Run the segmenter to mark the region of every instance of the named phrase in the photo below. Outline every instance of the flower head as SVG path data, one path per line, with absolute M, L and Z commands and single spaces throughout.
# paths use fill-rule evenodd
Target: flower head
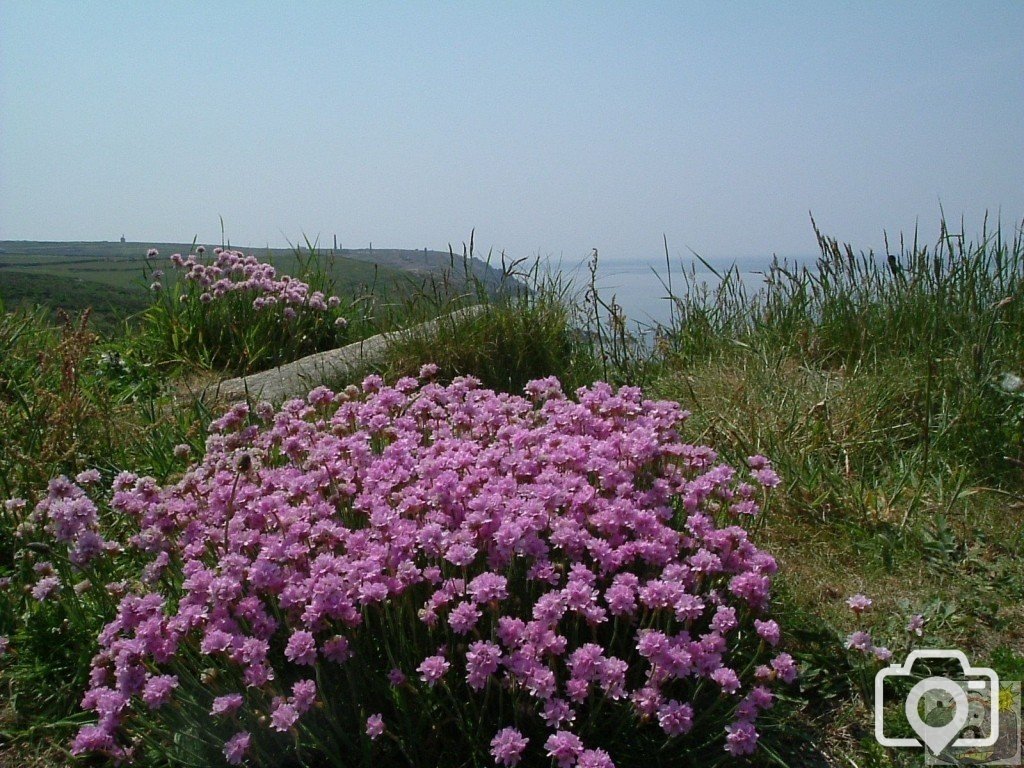
M 498 732 L 492 739 L 490 743 L 491 749 L 491 754 L 494 758 L 496 763 L 501 766 L 514 766 L 519 763 L 523 752 L 528 744 L 528 740 L 518 729 L 507 727 Z
M 371 740 L 376 740 L 380 735 L 384 733 L 385 727 L 382 715 L 379 712 L 367 718 L 365 730 Z

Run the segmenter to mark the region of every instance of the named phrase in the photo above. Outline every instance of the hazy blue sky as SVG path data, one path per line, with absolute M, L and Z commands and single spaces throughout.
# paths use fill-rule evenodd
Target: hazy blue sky
M 676 253 L 692 248 L 712 258 L 814 251 L 808 209 L 825 230 L 860 246 L 878 246 L 882 231 L 920 227 L 930 238 L 936 233 L 940 206 L 975 230 L 986 208 L 1012 225 L 1024 215 L 1024 2 L 603 3 L 91 2 L 0 1 L 0 238 L 166 240 L 220 242 L 220 215 L 233 244 L 282 245 L 305 234 L 351 246 L 447 248 L 477 230 L 477 242 L 519 256 L 551 254 L 577 259 L 596 247 L 608 258 L 659 254 L 663 232 Z

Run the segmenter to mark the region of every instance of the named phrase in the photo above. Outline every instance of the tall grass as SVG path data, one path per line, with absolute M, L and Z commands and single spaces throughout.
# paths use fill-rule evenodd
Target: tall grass
M 927 461 L 968 462 L 983 477 L 993 480 L 1018 478 L 1023 438 L 1012 399 L 1000 384 L 1006 374 L 1024 370 L 1024 247 L 1021 227 L 1007 241 L 1001 228 L 989 232 L 987 220 L 976 243 L 963 232 L 951 233 L 944 220 L 934 245 L 900 239 L 900 250 L 880 256 L 872 252 L 856 254 L 851 246 L 824 235 L 814 226 L 821 254 L 812 264 L 794 265 L 774 258 L 757 287 L 741 279 L 737 268 L 715 274 L 720 281 L 714 288 L 695 282 L 696 270 L 683 274 L 684 290 L 675 297 L 674 324 L 661 334 L 663 349 L 676 368 L 739 349 L 748 351 L 770 366 L 786 359 L 828 381 L 835 392 L 856 376 L 871 376 L 890 393 L 872 403 L 876 409 L 886 402 L 900 412 L 912 442 L 921 448 Z M 889 436 L 898 439 L 907 430 L 899 429 Z
M 438 376 L 446 381 L 463 374 L 478 377 L 486 387 L 518 394 L 529 380 L 555 375 L 569 391 L 593 381 L 598 372 L 595 352 L 578 323 L 578 295 L 572 283 L 556 273 L 544 269 L 539 259 L 507 261 L 502 253 L 496 260 L 491 253 L 482 260 L 489 266 L 494 262 L 500 275 L 495 281 L 484 281 L 473 268 L 473 237 L 460 256 L 451 251 L 450 269 L 417 284 L 409 284 L 392 304 L 378 303 L 382 331 L 439 318 L 432 328 L 398 338 L 389 350 L 384 370 L 390 377 L 415 374 L 423 363 L 430 362 L 438 366 Z M 461 308 L 472 312 L 456 313 Z
M 860 708 L 844 642 L 856 628 L 842 598 L 861 591 L 876 597 L 875 627 L 895 650 L 905 647 L 907 616 L 926 615 L 931 645 L 960 648 L 1012 675 L 1021 662 L 1013 606 L 1024 598 L 1024 581 L 1019 568 L 1024 542 L 1019 532 L 1019 511 L 1024 505 L 1024 397 L 1018 377 L 1024 369 L 1024 224 L 1007 236 L 985 224 L 975 239 L 942 223 L 936 241 L 925 244 L 917 233 L 881 254 L 859 252 L 814 228 L 820 252 L 814 262 L 801 265 L 773 259 L 758 282 L 699 260 L 701 268 L 715 272 L 717 283 L 701 283 L 696 264 L 674 277 L 673 323 L 656 331 L 657 347 L 642 360 L 656 394 L 677 399 L 694 414 L 689 423 L 700 441 L 719 446 L 726 461 L 756 452 L 771 456 L 785 481 L 760 536 L 782 562 L 781 601 L 790 624 L 792 649 L 802 662 L 805 730 L 861 764 L 893 765 L 869 735 L 858 741 L 850 734 L 870 730 L 870 713 Z

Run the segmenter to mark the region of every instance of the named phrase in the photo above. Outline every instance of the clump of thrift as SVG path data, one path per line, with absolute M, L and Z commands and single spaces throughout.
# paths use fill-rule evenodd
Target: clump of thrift
M 366 738 L 377 751 L 402 742 L 401 724 L 433 702 L 448 713 L 453 702 L 475 702 L 491 757 L 501 767 L 550 760 L 562 768 L 611 768 L 617 759 L 633 760 L 632 739 L 616 741 L 609 723 L 628 718 L 664 748 L 665 759 L 711 741 L 736 756 L 756 749 L 758 715 L 774 703 L 770 686 L 796 679 L 796 665 L 790 655 L 770 650 L 780 642 L 780 627 L 767 616 L 775 560 L 755 546 L 739 523 L 757 513 L 760 491 L 780 482 L 765 457 L 750 457 L 745 479 L 707 447 L 685 444 L 681 435 L 688 414 L 673 403 L 645 400 L 638 389 L 597 384 L 568 398 L 554 378 L 529 383 L 524 397 L 493 393 L 466 377 L 445 385 L 406 378 L 389 387 L 377 376 L 339 395 L 322 387 L 279 408 L 235 406 L 213 424 L 204 457 L 173 485 L 126 473 L 115 478 L 109 507 L 136 527 L 128 547 L 158 567 L 155 577 L 106 586 L 120 601 L 116 615 L 101 633 L 84 706 L 98 721 L 81 729 L 72 749 L 123 759 L 176 697 L 195 697 L 214 724 L 242 727 L 222 745 L 226 762 L 237 765 L 266 745 L 304 742 L 327 707 L 354 707 L 353 738 Z M 53 535 L 77 552 L 96 529 L 96 506 L 79 486 L 61 479 L 38 510 Z M 221 251 L 216 272 L 181 261 L 212 292 L 233 290 L 224 280 L 249 279 L 250 260 Z M 406 743 L 406 754 L 431 745 Z M 197 677 L 209 685 L 186 691 Z

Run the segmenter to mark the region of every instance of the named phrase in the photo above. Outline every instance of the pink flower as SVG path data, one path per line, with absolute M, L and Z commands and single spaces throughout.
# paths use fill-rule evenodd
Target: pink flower
M 846 602 L 848 606 L 855 614 L 859 615 L 871 608 L 873 601 L 863 594 L 855 594 L 847 599 Z
M 345 662 L 351 657 L 351 653 L 349 641 L 343 636 L 338 635 L 331 638 L 323 643 L 322 652 L 324 657 L 330 661 L 340 664 Z
M 492 739 L 490 743 L 492 755 L 499 766 L 514 766 L 519 763 L 523 752 L 528 744 L 528 739 L 519 731 L 511 727 L 506 727 L 498 732 Z
M 421 674 L 421 680 L 432 686 L 445 675 L 451 665 L 443 656 L 435 655 L 426 658 L 417 669 Z
M 310 710 L 315 702 L 317 690 L 316 682 L 310 679 L 297 681 L 293 684 L 291 702 L 300 715 Z
M 235 693 L 216 697 L 211 705 L 211 714 L 216 716 L 221 715 L 230 715 L 237 711 L 243 704 L 243 698 L 241 694 Z
M 797 670 L 796 665 L 792 657 L 787 653 L 779 653 L 771 662 L 771 667 L 778 675 L 781 680 L 786 683 L 792 683 L 797 678 Z
M 585 750 L 580 754 L 577 764 L 577 768 L 615 768 L 614 762 L 606 751 L 601 749 L 594 749 L 592 750 Z
M 498 669 L 501 652 L 500 648 L 496 645 L 487 641 L 476 641 L 470 645 L 466 653 L 467 681 L 471 688 L 478 690 L 484 688 L 488 680 Z
M 291 635 L 285 649 L 285 655 L 287 659 L 301 665 L 313 665 L 316 661 L 316 647 L 314 638 L 311 632 L 303 630 L 298 630 Z
M 271 713 L 271 727 L 280 732 L 286 732 L 298 721 L 299 714 L 294 705 L 282 698 L 278 698 L 273 706 Z
M 688 704 L 684 704 L 674 700 L 668 700 L 657 709 L 658 722 L 664 732 L 670 736 L 686 734 L 692 727 L 693 721 L 693 708 Z
M 559 730 L 548 738 L 544 744 L 548 756 L 555 760 L 560 768 L 571 768 L 576 762 L 583 750 L 583 746 L 579 737 L 569 731 Z
M 170 675 L 153 676 L 147 681 L 142 693 L 142 699 L 151 710 L 160 708 L 169 700 L 174 689 L 178 687 L 178 676 Z
M 720 667 L 711 674 L 711 678 L 719 685 L 724 693 L 731 694 L 736 693 L 740 687 L 740 681 L 735 671 L 727 667 Z
M 462 602 L 453 610 L 449 616 L 449 624 L 456 633 L 462 635 L 469 633 L 476 624 L 481 615 L 480 611 L 473 603 Z
M 758 635 L 770 645 L 774 646 L 778 644 L 780 639 L 780 629 L 778 624 L 773 620 L 762 621 L 754 619 L 754 624 Z
M 747 458 L 747 463 L 751 470 L 758 470 L 770 466 L 769 460 L 764 455 L 756 454 L 758 455 L 753 455 Z
M 871 653 L 874 647 L 871 635 L 865 631 L 857 631 L 850 634 L 847 638 L 845 643 L 847 648 L 867 653 Z
M 368 717 L 366 723 L 366 732 L 371 740 L 375 740 L 385 731 L 385 725 L 383 719 L 382 714 L 378 713 Z
M 725 748 L 731 755 L 736 756 L 751 754 L 755 751 L 759 736 L 753 724 L 745 721 L 739 721 L 726 727 L 727 735 Z
M 508 597 L 507 580 L 505 576 L 492 572 L 486 572 L 471 580 L 466 589 L 477 603 L 487 603 L 493 601 L 501 601 Z
M 906 627 L 906 632 L 915 634 L 920 637 L 923 633 L 923 628 L 925 621 L 923 614 L 917 614 L 912 616 Z
M 240 765 L 249 749 L 251 744 L 251 733 L 243 731 L 235 734 L 224 744 L 223 753 L 228 763 L 232 765 Z
M 97 483 L 101 478 L 100 472 L 96 469 L 88 469 L 76 475 L 75 481 L 80 485 L 91 485 Z
M 55 594 L 61 584 L 59 577 L 55 575 L 51 576 L 47 576 L 41 579 L 32 587 L 31 592 L 32 597 L 40 602 L 44 602 Z

